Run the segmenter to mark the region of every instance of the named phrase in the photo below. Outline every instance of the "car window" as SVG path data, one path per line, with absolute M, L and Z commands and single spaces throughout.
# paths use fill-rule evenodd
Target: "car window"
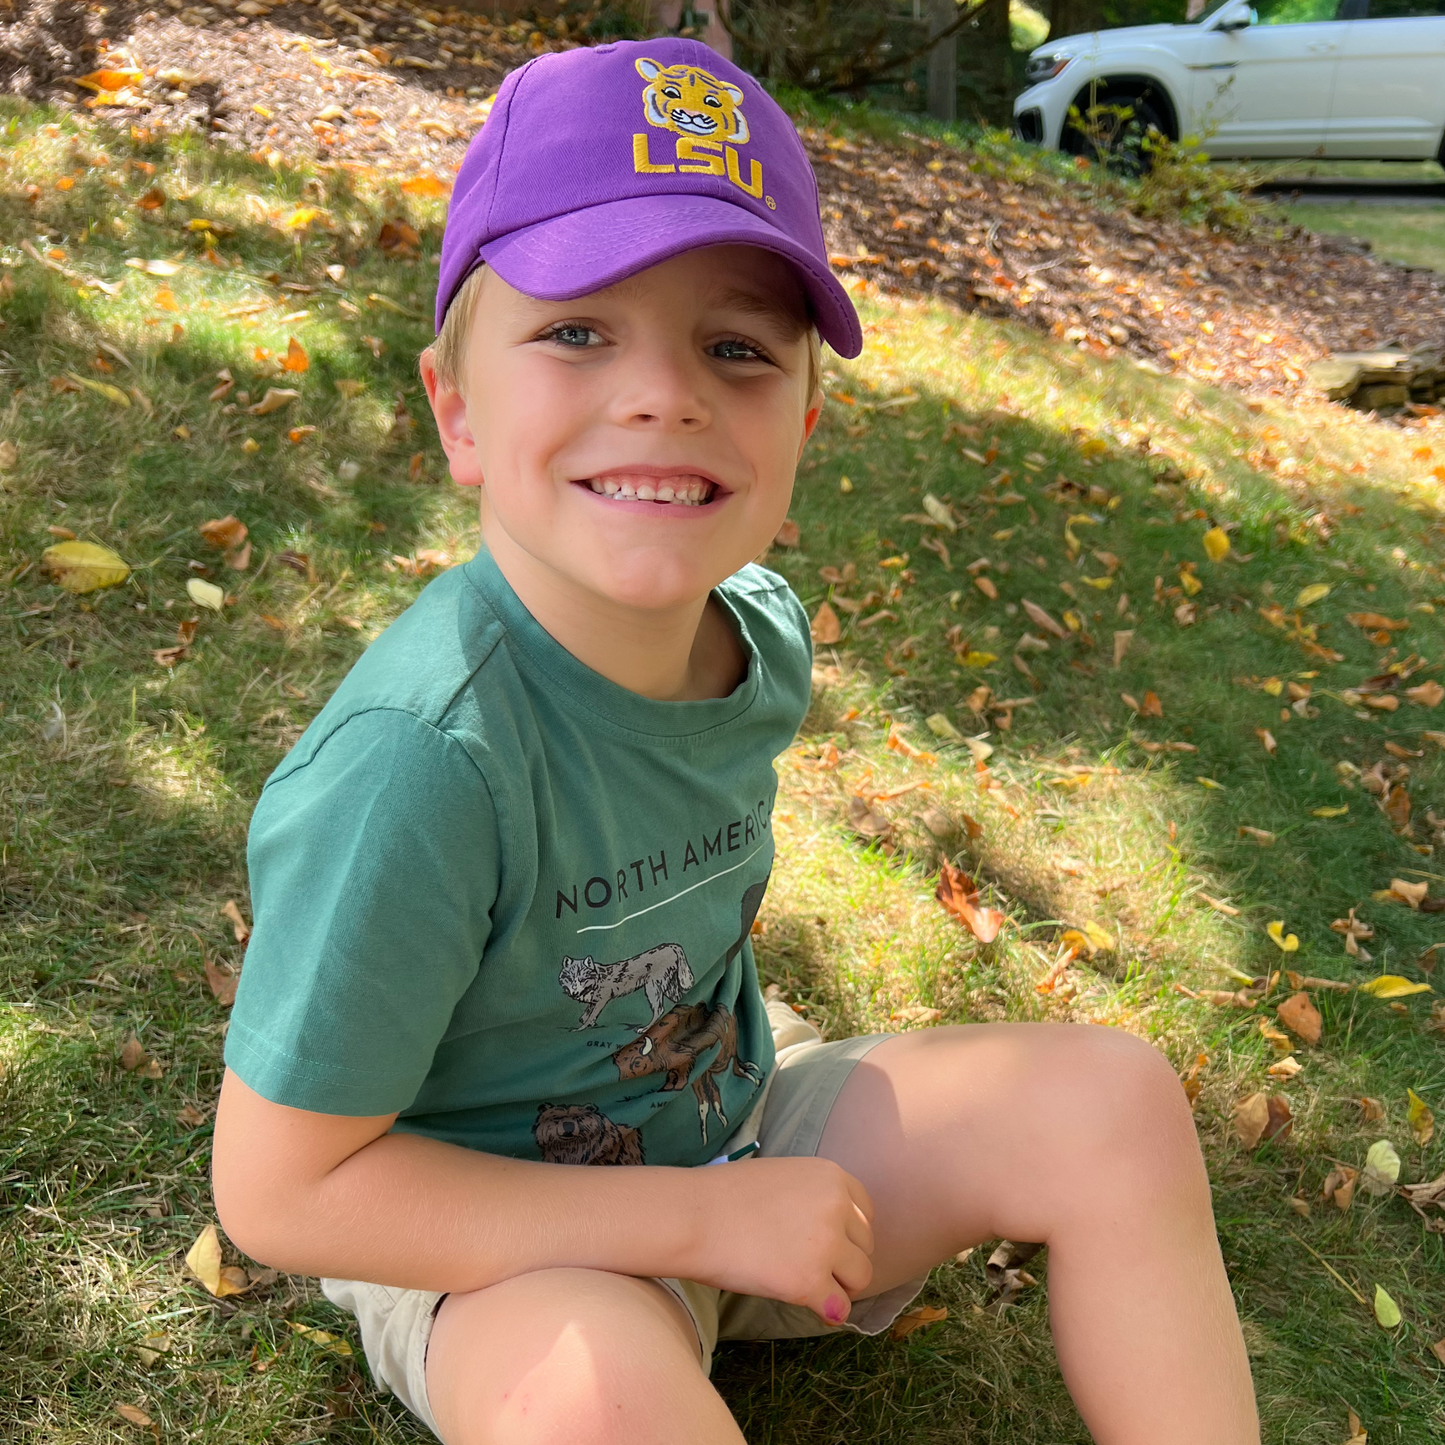
M 1342 5 L 1342 0 L 1257 0 L 1256 7 L 1259 25 L 1286 25 L 1334 21 L 1340 17 L 1338 13 Z
M 1368 16 L 1372 19 L 1388 19 L 1445 16 L 1445 0 L 1368 0 Z

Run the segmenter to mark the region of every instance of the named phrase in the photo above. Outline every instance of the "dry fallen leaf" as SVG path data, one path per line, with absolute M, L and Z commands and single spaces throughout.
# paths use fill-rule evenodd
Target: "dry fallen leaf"
M 891 839 L 894 830 L 892 822 L 885 816 L 873 810 L 865 799 L 855 795 L 849 799 L 848 816 L 850 826 L 859 836 L 870 839 L 878 838 L 886 840 Z
M 229 1007 L 234 1004 L 239 979 L 239 975 L 223 965 L 218 965 L 207 957 L 203 962 L 204 971 L 207 982 L 215 998 L 223 1005 Z
M 199 606 L 218 612 L 224 607 L 226 595 L 222 587 L 199 578 L 192 577 L 187 582 L 186 591 L 192 602 Z
M 209 520 L 200 524 L 197 530 L 205 541 L 211 546 L 222 551 L 232 551 L 240 547 L 246 542 L 248 535 L 247 526 L 232 514 L 222 518 Z
M 1349 1435 L 1343 1445 L 1368 1445 L 1368 1437 L 1358 1416 L 1352 1408 L 1348 1412 L 1348 1425 Z
M 986 597 L 990 600 L 997 600 L 998 592 L 994 583 L 987 576 L 979 575 L 973 578 L 974 586 Z
M 1283 1079 L 1289 1079 L 1295 1077 L 1304 1068 L 1292 1054 L 1273 1063 L 1267 1067 L 1266 1072 L 1272 1077 Z
M 349 1357 L 353 1354 L 350 1344 L 332 1333 L 294 1321 L 284 1322 L 299 1336 L 309 1342 L 338 1355 Z
M 1397 782 L 1391 788 L 1380 805 L 1397 832 L 1403 833 L 1409 826 L 1412 808 L 1410 796 L 1405 786 Z
M 890 1330 L 890 1340 L 901 1340 L 916 1330 L 923 1328 L 947 1318 L 948 1310 L 944 1307 L 919 1306 L 897 1317 Z
M 283 409 L 299 396 L 299 392 L 291 388 L 280 388 L 268 387 L 261 400 L 243 409 L 249 414 L 256 416 L 264 416 Z
M 1405 690 L 1403 695 L 1411 702 L 1421 707 L 1434 708 L 1445 698 L 1445 688 L 1433 679 L 1422 684 Z
M 303 346 L 295 337 L 291 335 L 288 339 L 288 346 L 286 355 L 281 361 L 282 369 L 288 372 L 301 373 L 309 370 L 309 357 Z
M 152 1418 L 143 1410 L 137 1406 L 126 1403 L 119 1403 L 115 1408 L 117 1414 L 128 1422 L 143 1427 L 153 1427 Z
M 431 173 L 422 173 L 401 182 L 400 189 L 405 194 L 417 197 L 436 198 L 450 194 L 452 187 L 450 183 Z
M 841 625 L 835 610 L 825 601 L 818 608 L 811 625 L 811 633 L 813 641 L 821 645 L 828 645 L 838 642 L 841 637 Z
M 214 1297 L 223 1298 L 243 1292 L 250 1284 L 245 1271 L 235 1267 L 222 1266 L 222 1253 L 216 1225 L 208 1224 L 194 1242 L 185 1258 L 186 1267 Z
M 1351 1207 L 1359 1171 L 1347 1165 L 1338 1165 L 1325 1178 L 1322 1189 L 1322 1197 L 1331 1202 L 1343 1213 Z
M 1268 1096 L 1262 1092 L 1256 1092 L 1241 1100 L 1235 1107 L 1233 1116 L 1236 1134 L 1246 1149 L 1254 1149 L 1261 1140 L 1269 1122 Z
M 774 545 L 785 548 L 795 548 L 799 546 L 801 534 L 799 524 L 791 518 L 786 518 L 780 526 L 774 538 Z
M 1384 1196 L 1392 1191 L 1399 1177 L 1401 1160 L 1393 1145 L 1387 1140 L 1380 1140 L 1372 1144 L 1367 1152 L 1365 1167 L 1360 1177 L 1359 1186 L 1363 1191 L 1373 1196 Z
M 941 867 L 935 895 L 946 911 L 970 931 L 984 944 L 994 940 L 1006 919 L 1003 913 L 995 909 L 976 905 L 979 895 L 976 885 L 969 875 L 945 862 Z
M 56 583 L 69 592 L 82 594 L 121 584 L 130 576 L 130 569 L 121 557 L 110 549 L 97 544 L 79 541 L 65 541 L 46 549 L 41 558 L 42 567 Z
M 1276 740 L 1268 729 L 1261 727 L 1256 727 L 1255 732 L 1268 755 L 1274 756 L 1277 750 L 1277 744 Z
M 1322 1032 L 1322 1017 L 1313 1004 L 1307 992 L 1300 991 L 1283 1002 L 1276 1011 L 1281 1023 L 1310 1045 L 1318 1045 Z
M 1011 1305 L 1022 1291 L 1037 1284 L 1037 1280 L 1023 1267 L 1046 1247 L 1042 1244 L 1012 1241 L 1005 1239 L 995 1248 L 985 1265 L 985 1273 L 991 1292 L 987 1308 L 996 1314 Z
M 251 934 L 251 930 L 234 899 L 227 899 L 225 903 L 220 910 L 221 915 L 231 922 L 236 942 L 243 944 L 247 943 Z
M 129 1034 L 123 1043 L 120 1058 L 121 1069 L 143 1078 L 160 1078 L 163 1073 L 163 1068 L 159 1061 L 149 1055 L 134 1034 Z
M 1413 1089 L 1407 1089 L 1408 1100 L 1407 1121 L 1417 1141 L 1422 1147 L 1429 1144 L 1434 1132 L 1434 1116 L 1431 1110 Z
M 1062 640 L 1068 637 L 1068 631 L 1043 608 L 1028 599 L 1023 599 L 1020 605 L 1034 624 L 1042 628 L 1055 637 Z

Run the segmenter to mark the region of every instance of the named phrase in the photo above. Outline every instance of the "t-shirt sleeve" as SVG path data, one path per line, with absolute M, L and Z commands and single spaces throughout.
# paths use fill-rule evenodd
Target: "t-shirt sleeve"
M 225 1062 L 249 1087 L 273 1102 L 318 1112 L 364 1117 L 402 1111 L 414 1100 L 461 997 L 476 976 L 488 936 L 501 867 L 496 813 L 484 777 L 457 740 L 404 710 L 380 708 L 358 714 L 336 728 L 306 760 L 270 780 L 251 819 L 248 852 L 254 922 L 226 1041 Z

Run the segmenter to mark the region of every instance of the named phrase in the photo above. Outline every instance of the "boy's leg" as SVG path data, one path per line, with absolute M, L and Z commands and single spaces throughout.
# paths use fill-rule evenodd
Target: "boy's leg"
M 1187 1100 L 1166 1059 L 1123 1030 L 1086 1025 L 1000 1024 L 928 1029 L 881 1043 L 854 1067 L 833 1108 L 818 1151 L 862 1181 L 875 1203 L 874 1294 L 903 1283 L 963 1248 L 995 1238 L 1047 1243 L 1050 1313 L 1059 1362 L 1074 1400 L 1098 1445 L 1254 1445 L 1259 1436 L 1248 1362 L 1215 1234 L 1209 1187 Z
M 654 1282 L 590 1270 L 556 1269 L 524 1275 L 480 1291 L 447 1297 L 437 1315 L 426 1358 L 427 1398 L 446 1445 L 664 1445 L 742 1445 L 742 1435 L 702 1370 L 695 1326 L 678 1301 Z

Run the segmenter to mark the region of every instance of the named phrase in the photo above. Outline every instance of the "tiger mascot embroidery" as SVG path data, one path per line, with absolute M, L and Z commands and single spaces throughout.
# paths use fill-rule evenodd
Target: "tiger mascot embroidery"
M 649 83 L 643 93 L 646 118 L 651 125 L 681 134 L 741 145 L 749 140 L 749 127 L 740 107 L 745 93 L 738 87 L 719 80 L 704 70 L 685 64 L 664 67 L 649 58 L 638 58 L 635 63 L 637 71 Z

